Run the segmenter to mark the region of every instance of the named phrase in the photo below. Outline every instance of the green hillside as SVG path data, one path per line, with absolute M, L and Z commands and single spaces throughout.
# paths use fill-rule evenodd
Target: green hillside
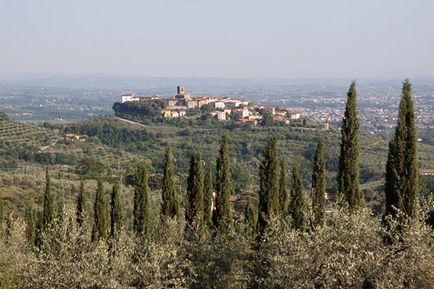
M 286 156 L 288 169 L 295 162 L 299 163 L 305 189 L 310 189 L 312 162 L 316 144 L 319 139 L 323 139 L 325 146 L 325 155 L 327 174 L 327 190 L 334 192 L 336 185 L 335 179 L 338 162 L 340 131 L 335 128 L 328 131 L 320 129 L 307 129 L 295 126 L 251 127 L 236 127 L 230 123 L 215 125 L 200 125 L 190 124 L 176 125 L 164 124 L 144 125 L 126 122 L 114 117 L 97 117 L 78 122 L 59 125 L 46 125 L 42 128 L 32 125 L 2 120 L 2 137 L 14 144 L 12 148 L 21 148 L 16 158 L 25 159 L 26 163 L 8 169 L 23 176 L 27 173 L 33 175 L 30 179 L 32 184 L 41 182 L 41 167 L 49 165 L 51 169 L 63 172 L 54 177 L 67 183 L 65 195 L 73 194 L 72 187 L 81 176 L 89 180 L 101 173 L 109 182 L 121 176 L 127 185 L 133 168 L 140 160 L 147 160 L 152 166 L 153 180 L 157 189 L 163 166 L 163 151 L 168 145 L 172 146 L 175 158 L 175 171 L 181 182 L 185 182 L 188 169 L 188 162 L 191 154 L 196 151 L 200 152 L 208 164 L 215 168 L 215 161 L 221 136 L 225 131 L 230 136 L 229 153 L 231 158 L 233 183 L 236 195 L 253 194 L 258 191 L 258 178 L 259 164 L 263 147 L 266 141 L 273 133 L 279 136 L 279 153 Z M 379 209 L 383 201 L 383 190 L 385 165 L 387 153 L 388 138 L 384 136 L 362 133 L 361 140 L 361 187 L 370 205 Z M 10 202 L 18 202 L 22 195 L 37 196 L 41 188 L 34 190 L 38 186 L 28 185 L 24 182 L 15 183 L 5 180 L 3 190 L 10 186 L 7 190 Z M 434 167 L 434 145 L 419 144 L 419 167 L 424 168 Z M 55 141 L 68 132 L 88 136 L 84 142 Z M 37 135 L 37 141 L 33 141 L 31 147 L 26 147 L 32 138 L 32 134 Z M 39 151 L 41 147 L 54 141 L 52 145 L 43 152 Z M 14 157 L 10 148 L 4 158 Z M 2 178 L 9 179 L 9 173 L 5 173 Z M 18 197 L 14 198 L 13 192 L 18 192 Z M 34 167 L 38 173 L 31 173 Z
M 26 123 L 22 123 L 14 121 L 8 120 L 0 120 L 0 143 L 8 143 L 16 145 L 28 145 L 41 146 L 48 145 L 54 140 L 55 142 L 55 134 L 51 131 L 37 126 L 32 124 Z

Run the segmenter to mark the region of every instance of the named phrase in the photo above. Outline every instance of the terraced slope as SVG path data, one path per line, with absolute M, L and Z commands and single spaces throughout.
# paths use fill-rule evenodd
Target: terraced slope
M 58 139 L 58 137 L 55 133 L 51 131 L 37 126 L 32 124 L 19 122 L 8 120 L 0 120 L 0 148 L 3 146 L 12 146 L 10 145 L 19 146 L 33 146 L 39 148 L 50 145 L 50 144 Z

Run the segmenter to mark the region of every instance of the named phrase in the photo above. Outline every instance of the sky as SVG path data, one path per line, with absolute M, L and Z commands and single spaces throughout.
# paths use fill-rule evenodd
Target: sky
M 0 0 L 0 76 L 29 74 L 72 75 L 102 74 L 132 76 L 185 77 L 263 78 L 375 78 L 434 77 L 434 1 L 428 0 L 203 0 Z

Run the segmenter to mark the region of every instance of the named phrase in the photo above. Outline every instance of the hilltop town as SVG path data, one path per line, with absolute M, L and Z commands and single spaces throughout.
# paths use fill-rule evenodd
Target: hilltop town
M 169 119 L 180 118 L 189 118 L 193 119 L 202 116 L 209 116 L 222 121 L 230 119 L 242 123 L 249 123 L 256 125 L 262 122 L 267 121 L 271 123 L 284 123 L 288 124 L 290 119 L 296 120 L 300 118 L 300 113 L 290 111 L 287 109 L 282 109 L 253 104 L 246 100 L 227 97 L 204 96 L 192 97 L 183 86 L 178 86 L 176 95 L 174 97 L 161 99 L 159 95 L 137 95 L 131 92 L 126 92 L 121 95 L 121 102 L 114 105 L 115 112 L 135 107 L 135 113 L 138 113 L 137 107 L 147 108 L 143 110 L 143 114 Z M 150 106 L 154 109 L 154 113 L 149 113 Z M 155 114 L 155 108 L 159 112 Z

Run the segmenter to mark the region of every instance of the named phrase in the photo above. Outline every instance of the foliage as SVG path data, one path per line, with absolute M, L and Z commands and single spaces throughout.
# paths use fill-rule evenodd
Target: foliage
M 293 228 L 299 230 L 303 231 L 307 229 L 308 224 L 309 208 L 309 203 L 306 195 L 303 189 L 301 177 L 298 171 L 298 165 L 294 164 L 291 171 L 291 186 L 289 208 L 289 212 L 292 218 L 292 224 Z
M 150 230 L 149 217 L 150 206 L 149 201 L 148 173 L 148 167 L 147 163 L 143 162 L 137 165 L 135 176 L 134 195 L 133 221 L 133 229 L 137 236 L 146 236 Z
M 250 279 L 251 267 L 250 263 L 251 255 L 250 243 L 245 239 L 239 235 L 230 235 L 229 238 L 226 234 L 222 236 L 219 235 L 213 239 L 209 239 L 204 242 L 191 241 L 186 243 L 184 249 L 189 257 L 186 266 L 187 271 L 186 278 L 188 288 L 196 289 L 229 288 L 248 288 Z
M 407 80 L 403 82 L 402 97 L 399 106 L 398 121 L 394 136 L 389 143 L 389 152 L 386 167 L 386 180 L 385 184 L 386 206 L 386 214 L 396 215 L 396 210 L 400 210 L 408 216 L 412 216 L 415 211 L 419 192 L 417 180 L 417 151 L 414 106 L 411 91 L 411 83 Z
M 267 260 L 267 275 L 256 275 L 254 265 L 258 251 L 252 250 L 251 236 L 246 228 L 239 233 L 202 239 L 184 239 L 184 223 L 182 218 L 168 219 L 164 226 L 158 226 L 151 238 L 145 240 L 132 234 L 128 230 L 122 231 L 117 239 L 106 241 L 90 242 L 91 232 L 89 226 L 79 226 L 76 221 L 76 213 L 71 204 L 66 203 L 63 220 L 56 220 L 56 226 L 42 235 L 42 247 L 37 251 L 26 239 L 26 224 L 21 218 L 13 218 L 8 222 L 7 233 L 0 241 L 0 288 L 23 288 L 27 289 L 62 288 L 246 288 L 255 280 L 265 288 L 431 288 L 434 281 L 434 230 L 424 223 L 433 200 L 426 200 L 412 220 L 400 224 L 391 219 L 389 229 L 382 227 L 381 218 L 373 216 L 368 208 L 352 213 L 342 207 L 332 206 L 326 216 L 324 225 L 308 233 L 293 229 L 290 223 L 281 218 L 273 218 L 264 235 L 265 242 L 260 247 L 260 257 Z M 398 237 L 392 232 L 398 228 L 402 232 L 398 240 L 387 246 L 383 241 L 385 236 Z
M 280 162 L 280 167 L 279 188 L 279 210 L 282 217 L 286 217 L 288 215 L 289 197 L 288 186 L 288 182 L 286 172 L 286 159 L 284 156 Z
M 356 109 L 356 100 L 357 94 L 355 81 L 353 81 L 347 94 L 347 101 L 342 125 L 341 136 L 341 141 L 339 163 L 337 178 L 338 188 L 339 194 L 344 197 L 350 208 L 353 210 L 362 204 L 362 196 L 359 187 L 359 153 L 360 149 L 359 138 L 359 122 Z
M 119 115 L 128 114 L 132 115 L 145 116 L 151 118 L 161 116 L 161 111 L 165 106 L 164 100 L 160 100 L 156 99 L 158 100 L 139 101 L 120 103 L 114 103 L 113 108 L 115 115 Z
M 0 228 L 1 228 L 3 224 L 4 214 L 4 206 L 2 193 L 0 191 Z M 1 237 L 1 233 L 0 231 L 0 235 Z
M 205 174 L 204 185 L 204 221 L 206 225 L 210 226 L 212 225 L 213 207 L 212 209 L 213 195 L 213 180 L 212 169 L 210 165 L 207 165 L 207 170 Z
M 246 207 L 245 210 L 244 214 L 245 220 L 245 224 L 246 236 L 250 237 L 253 239 L 257 236 L 258 232 L 257 228 L 258 222 L 258 208 L 251 202 L 249 202 Z
M 100 175 L 104 174 L 105 170 L 105 168 L 103 164 L 94 157 L 86 157 L 80 160 L 78 165 L 76 168 L 77 173 L 81 175 L 86 176 L 93 178 L 95 178 Z
M 189 173 L 187 181 L 187 202 L 185 212 L 185 218 L 187 222 L 187 228 L 192 230 L 199 234 L 202 231 L 204 222 L 204 179 L 203 162 L 199 153 L 192 155 L 190 159 L 190 166 Z
M 434 175 L 419 175 L 419 187 L 421 196 L 428 196 L 432 194 L 434 194 Z
M 51 190 L 51 181 L 49 173 L 48 168 L 46 170 L 46 185 L 44 195 L 43 208 L 42 223 L 42 227 L 41 229 L 43 230 L 47 229 L 52 225 L 54 217 L 54 203 L 53 205 L 54 199 Z
M 418 221 L 404 228 L 403 243 L 398 242 L 393 246 L 385 246 L 382 240 L 387 233 L 378 218 L 372 218 L 368 210 L 355 214 L 350 214 L 344 209 L 333 208 L 328 216 L 325 226 L 317 229 L 314 233 L 310 234 L 288 230 L 284 223 L 274 231 L 264 251 L 268 252 L 271 262 L 269 276 L 265 282 L 273 288 L 430 288 L 434 278 L 429 270 L 433 270 L 434 252 L 430 243 L 433 237 L 433 231 Z
M 103 240 L 107 238 L 108 234 L 108 205 L 106 195 L 104 190 L 102 178 L 98 176 L 97 181 L 97 190 L 95 198 L 94 207 L 94 224 L 92 232 L 92 240 L 94 241 Z
M 312 200 L 313 220 L 313 225 L 316 226 L 324 224 L 325 207 L 326 203 L 325 196 L 325 165 L 323 153 L 323 142 L 320 140 L 317 145 L 317 148 L 314 159 L 314 165 L 312 173 L 312 192 L 311 196 Z
M 111 228 L 110 232 L 112 238 L 119 238 L 117 237 L 121 234 L 123 227 L 123 218 L 124 220 L 123 211 L 123 203 L 121 194 L 120 189 L 120 185 L 121 184 L 117 183 L 113 185 L 111 196 L 111 203 L 110 220 Z
M 77 214 L 76 219 L 79 226 L 82 226 L 86 218 L 87 210 L 87 198 L 86 193 L 84 187 L 84 183 L 82 180 L 80 183 L 79 193 L 77 199 L 77 206 L 76 210 Z
M 165 155 L 165 162 L 163 174 L 162 187 L 162 212 L 163 218 L 169 217 L 170 218 L 179 217 L 179 200 L 177 188 L 175 183 L 173 157 L 171 147 L 167 147 Z
M 271 126 L 273 123 L 273 118 L 272 114 L 269 110 L 263 109 L 262 108 L 259 112 L 262 117 L 261 123 L 259 123 L 263 126 Z
M 279 180 L 279 175 L 278 168 L 279 170 L 278 157 L 278 140 L 276 135 L 273 135 L 268 142 L 263 151 L 263 158 L 260 167 L 259 176 L 260 176 L 259 199 L 258 228 L 261 235 L 262 235 L 266 228 L 268 222 L 270 218 L 278 214 Z
M 230 201 L 230 197 L 232 193 L 231 174 L 230 162 L 229 158 L 228 147 L 228 137 L 225 133 L 222 137 L 219 153 L 217 160 L 216 175 L 216 187 L 215 210 L 213 217 L 214 224 L 217 230 L 218 230 L 222 233 L 226 233 L 231 231 L 232 227 L 232 217 Z

